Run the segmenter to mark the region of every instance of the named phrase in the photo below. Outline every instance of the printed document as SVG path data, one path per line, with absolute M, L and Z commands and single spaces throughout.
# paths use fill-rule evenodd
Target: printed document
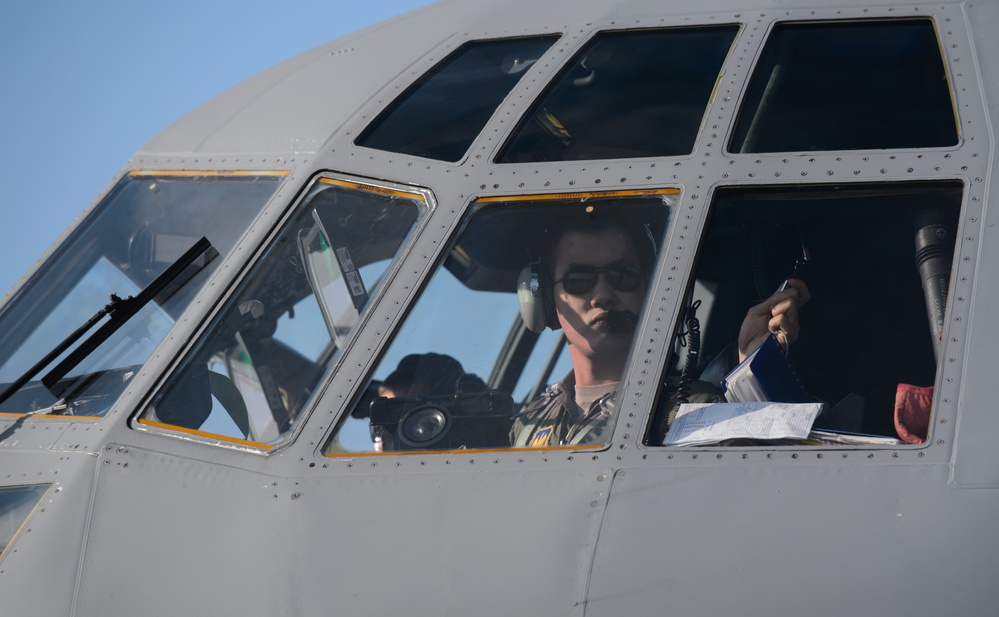
M 704 445 L 737 438 L 762 440 L 783 439 L 806 439 L 816 418 L 822 410 L 822 403 L 739 402 L 735 403 L 681 404 L 664 442 L 668 446 Z

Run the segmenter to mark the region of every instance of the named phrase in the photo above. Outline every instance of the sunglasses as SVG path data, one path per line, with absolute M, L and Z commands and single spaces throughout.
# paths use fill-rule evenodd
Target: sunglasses
M 628 292 L 634 291 L 640 288 L 644 281 L 642 274 L 638 269 L 630 266 L 611 266 L 600 268 L 596 268 L 584 266 L 578 266 L 568 270 L 555 284 L 561 283 L 565 292 L 571 295 L 581 295 L 590 291 L 596 286 L 598 274 L 603 273 L 611 287 L 617 291 Z

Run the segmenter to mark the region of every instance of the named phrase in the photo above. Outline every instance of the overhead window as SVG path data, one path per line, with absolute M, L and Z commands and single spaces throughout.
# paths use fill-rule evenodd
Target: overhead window
M 615 420 L 613 401 L 656 260 L 656 252 L 668 220 L 676 189 L 653 191 L 482 199 L 474 205 L 471 217 L 377 365 L 367 385 L 327 446 L 327 453 L 438 451 L 481 448 L 602 446 L 609 439 Z M 582 362 L 596 352 L 604 362 L 598 372 Z M 584 350 L 585 358 L 576 355 L 574 349 Z
M 931 19 L 779 24 L 773 29 L 747 89 L 730 146 L 730 151 L 752 153 L 933 147 L 954 146 L 958 140 L 956 117 L 939 42 Z
M 925 439 L 938 362 L 963 186 L 955 182 L 862 186 L 723 189 L 716 194 L 688 296 L 686 313 L 649 438 L 649 445 L 662 445 L 675 419 L 691 409 L 680 404 L 723 403 L 708 412 L 700 411 L 705 427 L 734 401 L 816 404 L 817 418 L 804 429 L 808 439 L 790 443 L 918 443 Z M 751 306 L 761 305 L 765 328 L 773 330 L 774 294 L 794 274 L 806 283 L 812 298 L 799 308 L 788 353 L 778 350 L 773 363 L 751 366 L 764 389 L 760 398 L 741 398 L 732 371 L 739 362 L 740 332 Z M 756 443 L 744 434 L 727 433 L 723 443 L 741 445 Z M 788 368 L 786 373 L 772 380 L 764 370 Z M 800 410 L 781 410 L 778 420 Z M 736 408 L 743 419 L 756 417 Z M 786 343 L 778 329 L 777 343 Z M 743 350 L 747 356 L 760 347 Z
M 691 152 L 717 80 L 738 28 L 724 27 L 605 32 L 598 34 L 568 64 L 525 116 L 497 158 L 499 163 L 628 158 L 683 155 Z
M 211 274 L 233 247 L 276 190 L 285 172 L 133 172 L 124 177 L 53 256 L 44 264 L 0 314 L 0 390 L 15 389 L 0 405 L 1 412 L 96 416 L 104 415 Z M 96 321 L 82 339 L 71 336 L 108 304 L 110 293 L 125 301 L 115 305 L 114 318 L 106 316 Z M 204 236 L 209 246 L 190 267 L 170 270 Z M 141 307 L 131 301 L 158 281 L 163 287 Z M 61 348 L 66 349 L 45 363 L 44 359 Z
M 281 441 L 294 427 L 317 385 L 338 357 L 372 295 L 376 292 L 427 205 L 423 194 L 332 178 L 321 178 L 314 183 L 278 235 L 176 370 L 140 419 L 140 424 L 169 428 L 234 443 L 268 447 Z
M 556 40 L 557 36 L 538 37 L 471 42 L 464 45 L 440 62 L 401 95 L 365 129 L 356 141 L 357 145 L 433 159 L 452 162 L 459 161 L 502 101 L 523 76 Z

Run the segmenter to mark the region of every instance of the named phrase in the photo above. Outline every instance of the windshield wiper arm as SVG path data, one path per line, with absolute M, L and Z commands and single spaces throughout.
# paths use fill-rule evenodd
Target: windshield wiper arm
M 76 366 L 152 300 L 158 299 L 160 304 L 173 295 L 185 284 L 219 254 L 203 236 L 197 242 L 135 296 L 123 299 L 112 293 L 110 302 L 54 348 L 0 394 L 0 405 L 4 402 L 77 341 L 98 322 L 106 316 L 110 319 L 41 379 L 42 383 L 58 399 L 64 390 L 55 388 L 66 374 Z

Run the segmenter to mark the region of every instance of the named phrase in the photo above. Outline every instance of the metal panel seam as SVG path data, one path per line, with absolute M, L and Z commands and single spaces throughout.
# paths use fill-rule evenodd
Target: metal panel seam
M 595 517 L 597 526 L 596 532 L 589 556 L 589 561 L 586 574 L 586 578 L 583 585 L 583 601 L 582 610 L 583 617 L 585 617 L 589 603 L 589 590 L 592 579 L 597 549 L 599 545 L 600 537 L 609 502 L 613 493 L 613 484 L 619 473 L 623 473 L 623 470 L 613 471 L 609 471 L 607 479 L 609 483 L 606 489 L 606 495 L 602 502 L 599 514 Z
M 74 586 L 70 611 L 70 617 L 75 617 L 77 613 L 78 603 L 81 587 L 89 535 L 95 502 L 99 476 L 101 467 L 100 462 L 103 457 L 103 447 L 95 458 L 93 463 L 96 467 L 92 476 L 92 480 L 91 493 L 87 509 L 85 523 L 81 541 L 79 562 Z

